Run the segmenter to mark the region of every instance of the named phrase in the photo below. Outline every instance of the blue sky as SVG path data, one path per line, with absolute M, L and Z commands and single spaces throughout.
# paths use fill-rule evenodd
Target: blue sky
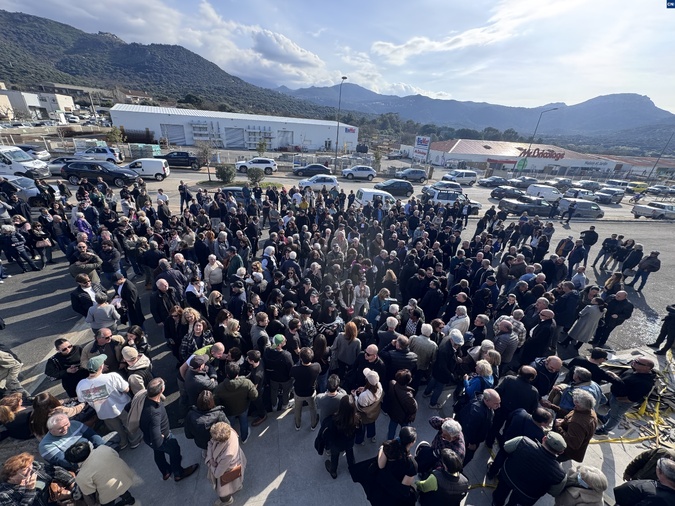
M 556 102 L 579 103 L 599 95 L 627 92 L 650 96 L 657 106 L 675 113 L 675 9 L 666 9 L 666 0 L 471 0 L 359 1 L 255 0 L 0 0 L 0 9 L 25 12 L 63 22 L 89 32 L 109 31 L 129 42 L 179 44 L 218 64 L 226 71 L 252 83 L 273 87 L 284 85 L 294 88 L 337 84 L 344 74 L 351 82 L 380 93 L 400 95 L 423 94 L 432 97 L 530 107 Z

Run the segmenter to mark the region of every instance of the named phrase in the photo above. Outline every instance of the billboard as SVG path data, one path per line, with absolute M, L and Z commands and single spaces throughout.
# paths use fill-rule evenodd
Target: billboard
M 413 157 L 422 159 L 426 160 L 428 155 L 431 141 L 431 138 L 426 136 L 416 136 L 415 141 L 413 152 Z

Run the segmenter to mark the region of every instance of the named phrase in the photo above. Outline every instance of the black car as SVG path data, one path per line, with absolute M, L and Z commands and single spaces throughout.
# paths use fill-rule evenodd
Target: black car
M 68 180 L 73 185 L 78 185 L 81 178 L 85 178 L 94 183 L 98 177 L 102 177 L 106 183 L 113 184 L 118 188 L 122 188 L 131 185 L 139 179 L 138 174 L 132 170 L 121 168 L 110 162 L 90 160 L 80 160 L 67 163 L 61 169 L 61 177 Z
M 517 199 L 502 199 L 497 207 L 512 214 L 517 214 L 519 215 L 526 211 L 531 216 L 537 215 L 547 217 L 548 217 L 552 205 L 542 198 L 527 196 L 523 196 Z
M 199 170 L 200 166 L 198 158 L 193 153 L 182 151 L 173 151 L 163 155 L 157 155 L 153 157 L 167 160 L 170 167 L 186 167 L 195 170 Z
M 532 184 L 538 184 L 538 180 L 536 178 L 527 176 L 519 176 L 521 177 L 513 178 L 508 180 L 508 184 L 513 187 L 518 188 L 528 188 Z
M 525 195 L 523 191 L 517 188 L 510 186 L 499 186 L 491 191 L 490 196 L 491 198 L 498 199 L 512 198 L 517 199 Z
M 385 191 L 389 193 L 393 196 L 400 196 L 409 197 L 413 195 L 414 191 L 413 185 L 408 181 L 396 179 L 391 179 L 374 185 L 374 189 Z
M 492 187 L 503 186 L 507 186 L 509 185 L 508 181 L 504 178 L 499 176 L 489 176 L 491 177 L 480 179 L 476 182 L 480 186 Z
M 310 177 L 316 175 L 332 175 L 331 169 L 322 164 L 314 163 L 308 165 L 296 168 L 293 169 L 293 175 L 301 177 Z

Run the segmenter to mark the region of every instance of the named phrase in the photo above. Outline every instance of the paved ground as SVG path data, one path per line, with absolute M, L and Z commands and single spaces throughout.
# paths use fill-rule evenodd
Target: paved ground
M 340 475 L 336 481 L 331 480 L 323 467 L 322 459 L 313 450 L 313 435 L 308 429 L 297 432 L 293 430 L 291 418 L 286 413 L 256 429 L 245 449 L 250 461 L 245 488 L 238 499 L 239 504 L 287 504 L 292 500 L 318 500 L 331 504 L 363 504 L 365 499 L 359 486 L 352 485 L 342 460 Z M 38 391 L 51 387 L 56 395 L 61 389 L 47 381 L 43 374 L 45 360 L 51 353 L 54 338 L 66 336 L 76 343 L 91 341 L 90 331 L 70 308 L 68 295 L 75 285 L 65 270 L 66 263 L 59 252 L 55 257 L 58 263 L 38 273 L 18 274 L 17 266 L 9 265 L 9 272 L 15 276 L 0 285 L 0 313 L 9 325 L 0 336 L 25 362 L 23 378 L 30 389 Z M 659 316 L 672 301 L 670 287 L 674 285 L 675 252 L 671 246 L 672 224 L 630 220 L 628 207 L 624 206 L 618 221 L 602 220 L 595 223 L 601 238 L 617 231 L 644 244 L 646 250 L 660 249 L 663 269 L 651 278 L 643 295 L 630 291 L 630 298 L 636 306 L 634 317 L 613 335 L 609 344 L 619 349 L 650 342 L 660 326 Z M 151 453 L 146 446 L 125 455 L 139 474 L 139 479 L 152 486 L 138 488 L 136 494 L 143 504 L 180 504 L 185 501 L 194 501 L 194 493 L 211 494 L 204 473 L 180 484 L 161 482 L 154 466 Z M 174 362 L 164 345 L 160 329 L 150 319 L 146 327 L 152 344 L 157 373 L 168 381 L 169 409 L 174 427 L 177 418 L 174 412 L 175 400 Z M 598 445 L 591 448 L 597 463 L 609 472 L 613 466 L 623 470 L 625 457 L 619 445 Z M 194 182 L 205 180 L 205 174 L 175 170 L 170 179 L 161 183 L 149 182 L 150 193 L 161 187 L 169 194 L 175 209 L 178 179 Z M 422 439 L 430 439 L 434 435 L 426 422 L 431 412 L 422 404 L 416 425 Z M 486 458 L 479 453 L 467 470 L 473 484 L 479 482 Z M 466 504 L 489 504 L 484 488 L 473 490 Z M 199 459 L 199 453 L 191 442 L 183 445 L 187 464 Z M 375 445 L 368 444 L 363 448 L 357 448 L 357 460 L 373 456 L 376 451 Z M 487 195 L 490 191 L 471 188 L 470 196 L 488 205 Z M 576 236 L 590 224 L 573 221 L 566 233 Z M 386 431 L 386 417 L 378 420 L 379 442 Z M 289 186 L 299 178 L 275 176 L 271 180 L 278 180 Z M 147 314 L 150 306 L 141 282 L 136 285 L 143 294 L 143 303 Z M 592 280 L 597 274 L 599 283 L 605 281 L 604 273 L 590 273 Z M 345 189 L 362 187 L 364 183 L 347 183 Z M 562 234 L 556 233 L 555 240 L 560 239 Z M 599 251 L 596 245 L 591 257 Z M 552 504 L 551 500 L 540 504 Z

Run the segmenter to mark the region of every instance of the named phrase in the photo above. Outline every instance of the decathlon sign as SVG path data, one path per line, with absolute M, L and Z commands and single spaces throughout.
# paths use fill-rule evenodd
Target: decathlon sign
M 517 148 L 520 152 L 519 157 L 524 158 L 540 158 L 558 160 L 564 158 L 566 152 L 562 151 L 558 152 L 551 149 L 541 149 L 537 148 L 533 149 L 523 149 L 525 148 Z

